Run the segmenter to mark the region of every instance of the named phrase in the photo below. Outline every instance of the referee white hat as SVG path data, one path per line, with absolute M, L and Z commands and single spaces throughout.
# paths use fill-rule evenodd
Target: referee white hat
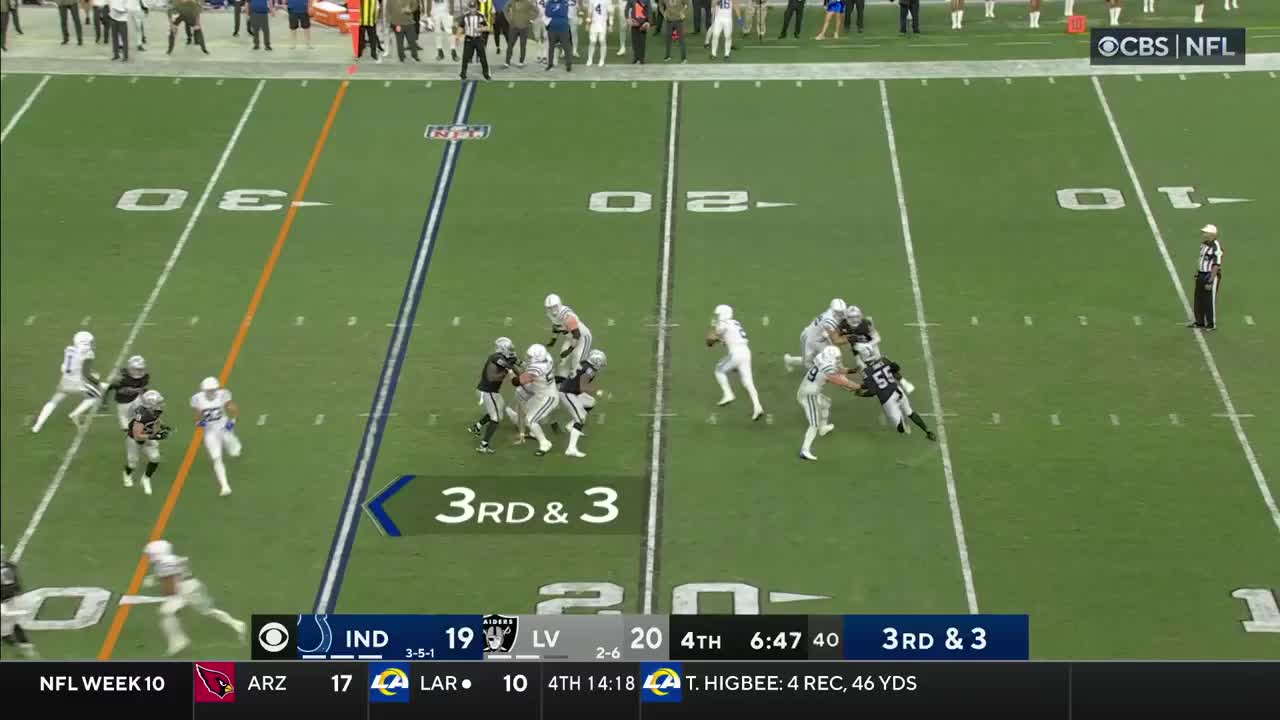
M 1201 230 L 1201 232 L 1210 234 L 1216 236 L 1218 233 L 1218 229 L 1216 225 L 1212 224 L 1206 224 Z

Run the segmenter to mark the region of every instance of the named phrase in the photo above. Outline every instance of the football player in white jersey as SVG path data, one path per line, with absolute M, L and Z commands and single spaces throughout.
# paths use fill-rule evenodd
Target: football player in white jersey
M 175 555 L 171 544 L 164 540 L 153 540 L 143 548 L 149 563 L 149 572 L 144 581 L 144 586 L 150 587 L 158 584 L 165 597 L 159 608 L 160 626 L 167 640 L 167 655 L 175 655 L 191 644 L 177 617 L 179 611 L 188 607 L 231 628 L 243 644 L 246 640 L 248 624 L 215 607 L 203 583 L 191 575 L 189 558 Z
M 430 0 L 430 14 L 431 22 L 434 32 L 438 60 L 444 60 L 444 48 L 446 40 L 449 45 L 452 61 L 458 61 L 457 40 L 453 33 L 454 27 L 454 22 L 450 7 L 452 0 Z
M 572 376 L 564 380 L 558 387 L 560 404 L 567 410 L 573 421 L 569 429 L 570 439 L 565 455 L 578 458 L 587 457 L 578 448 L 579 439 L 586 436 L 585 429 L 588 414 L 596 406 L 596 397 L 599 392 L 595 383 L 607 363 L 607 358 L 603 350 L 593 349 Z
M 547 438 L 539 422 L 549 417 L 559 404 L 552 358 L 544 345 L 534 344 L 529 347 L 526 353 L 527 360 L 523 372 L 513 380 L 517 387 L 516 397 L 521 401 L 523 413 L 523 427 L 540 443 L 535 455 L 544 456 L 552 449 L 552 444 Z M 518 415 L 508 407 L 508 416 L 520 427 L 521 421 Z
M 212 463 L 216 478 L 219 484 L 221 497 L 230 495 L 232 491 L 228 483 L 226 470 L 222 455 L 224 448 L 231 457 L 239 457 L 242 448 L 241 443 L 233 431 L 240 411 L 233 401 L 231 390 L 221 387 L 217 377 L 207 377 L 201 382 L 200 391 L 191 397 L 190 405 L 193 410 L 193 420 L 204 429 L 203 441 Z
M 561 303 L 560 297 L 554 293 L 546 296 L 544 305 L 547 317 L 551 321 L 553 337 L 546 345 L 554 345 L 557 336 L 566 336 L 560 345 L 559 356 L 560 360 L 555 375 L 561 378 L 567 377 L 577 369 L 592 347 L 592 335 L 590 329 L 580 319 L 572 308 Z
M 765 414 L 753 381 L 751 355 L 746 333 L 739 321 L 733 319 L 733 311 L 730 306 L 721 304 L 715 308 L 712 320 L 712 326 L 707 335 L 706 340 L 708 348 L 722 342 L 725 346 L 728 354 L 717 363 L 715 370 L 715 378 L 722 390 L 722 397 L 718 404 L 723 407 L 736 399 L 729 383 L 728 372 L 737 370 L 739 379 L 752 402 L 752 419 L 757 420 Z
M 713 18 L 710 29 L 708 30 L 707 43 L 710 48 L 710 54 L 712 58 L 717 57 L 717 40 L 723 37 L 724 57 L 728 61 L 732 49 L 733 19 L 737 11 L 737 0 L 713 0 Z
M 845 301 L 835 297 L 830 303 L 828 309 L 819 314 L 801 333 L 801 356 L 785 354 L 783 358 L 785 368 L 789 372 L 797 368 L 806 368 L 812 364 L 817 353 L 827 346 L 848 343 L 839 335 L 839 322 L 843 318 L 847 308 Z
M 49 401 L 45 403 L 32 427 L 32 433 L 38 433 L 60 403 L 69 395 L 81 396 L 81 401 L 68 416 L 74 423 L 78 424 L 81 416 L 100 401 L 103 389 L 92 367 L 95 356 L 95 341 L 93 335 L 85 330 L 74 333 L 72 343 L 64 348 L 58 384 Z
M 805 460 L 818 460 L 812 453 L 811 445 L 816 437 L 825 435 L 835 429 L 829 421 L 831 401 L 821 390 L 829 382 L 841 386 L 850 391 L 857 391 L 862 387 L 848 379 L 846 372 L 840 365 L 841 354 L 839 348 L 833 345 L 822 349 L 816 356 L 803 377 L 797 393 L 797 400 L 804 410 L 808 425 L 799 457 Z
M 598 65 L 603 68 L 607 51 L 607 30 L 612 27 L 612 0 L 585 0 L 588 4 L 589 28 L 588 50 L 586 65 L 591 66 L 594 52 L 598 49 L 600 54 Z

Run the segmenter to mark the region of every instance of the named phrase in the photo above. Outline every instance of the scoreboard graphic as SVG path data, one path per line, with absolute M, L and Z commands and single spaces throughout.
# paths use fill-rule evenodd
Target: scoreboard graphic
M 987 718 L 1056 719 L 1218 716 L 1225 698 L 1236 713 L 1274 708 L 1275 688 L 1280 687 L 1280 662 L 1030 662 L 1029 620 L 1025 615 L 737 616 L 547 615 L 303 615 L 254 615 L 251 638 L 253 660 L 177 662 L 4 662 L 0 692 L 15 707 L 30 702 L 54 717 L 122 712 L 132 720 L 182 718 L 232 720 L 279 719 L 289 712 L 339 720 L 378 720 L 384 718 L 458 718 L 635 720 L 689 718 L 929 718 L 957 715 Z

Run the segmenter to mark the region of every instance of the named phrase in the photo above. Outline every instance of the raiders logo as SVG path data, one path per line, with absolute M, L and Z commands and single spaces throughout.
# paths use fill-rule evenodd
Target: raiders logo
M 490 614 L 483 617 L 482 625 L 484 636 L 484 653 L 509 653 L 515 645 L 518 629 L 518 617 L 505 616 L 496 614 Z

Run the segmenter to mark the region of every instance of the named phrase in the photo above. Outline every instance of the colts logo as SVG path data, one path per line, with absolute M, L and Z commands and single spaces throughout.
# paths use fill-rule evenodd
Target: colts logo
M 491 125 L 460 124 L 456 125 L 428 125 L 425 132 L 425 138 L 453 141 L 483 139 L 489 137 L 491 130 Z
M 515 645 L 518 631 L 518 617 L 490 614 L 483 617 L 482 626 L 485 640 L 484 653 L 509 653 Z
M 234 663 L 210 663 L 202 664 L 198 663 L 194 665 L 194 670 L 197 681 L 194 688 L 196 702 L 234 702 Z

